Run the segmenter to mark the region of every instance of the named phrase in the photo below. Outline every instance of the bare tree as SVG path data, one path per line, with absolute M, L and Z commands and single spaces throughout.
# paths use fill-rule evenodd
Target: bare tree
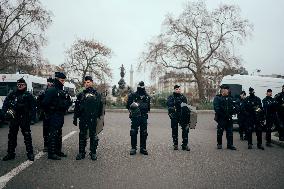
M 91 40 L 87 40 L 77 39 L 70 48 L 66 52 L 66 61 L 62 66 L 67 73 L 70 78 L 77 78 L 79 83 L 83 85 L 85 76 L 88 75 L 94 76 L 98 81 L 104 81 L 112 77 L 111 69 L 108 61 L 111 56 L 112 52 L 109 48 L 93 39 Z
M 31 67 L 35 64 L 42 59 L 40 48 L 44 45 L 45 41 L 44 33 L 51 22 L 51 12 L 44 9 L 41 4 L 39 0 L 1 0 L 0 3 L 0 71 L 12 69 L 16 67 Z
M 205 100 L 205 83 L 209 80 L 211 75 L 218 75 L 224 68 L 239 67 L 241 59 L 234 53 L 234 46 L 243 42 L 251 32 L 253 27 L 247 19 L 240 18 L 240 10 L 237 6 L 231 5 L 221 5 L 216 9 L 210 12 L 203 1 L 188 3 L 178 19 L 168 14 L 163 24 L 163 32 L 148 43 L 148 49 L 142 53 L 141 60 L 139 66 L 140 69 L 146 66 L 152 70 L 152 75 L 163 74 L 167 70 L 187 70 L 193 76 L 192 81 L 196 82 L 200 100 Z

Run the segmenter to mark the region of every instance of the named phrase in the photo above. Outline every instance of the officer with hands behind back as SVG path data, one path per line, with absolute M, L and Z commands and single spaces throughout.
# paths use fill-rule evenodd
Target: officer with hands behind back
M 70 105 L 70 99 L 69 97 L 63 89 L 66 77 L 62 72 L 55 72 L 55 74 L 54 85 L 47 90 L 42 103 L 45 113 L 49 120 L 49 126 L 48 149 L 48 159 L 57 160 L 61 160 L 61 157 L 67 157 L 67 155 L 62 152 L 62 129 L 64 122 L 64 116 Z

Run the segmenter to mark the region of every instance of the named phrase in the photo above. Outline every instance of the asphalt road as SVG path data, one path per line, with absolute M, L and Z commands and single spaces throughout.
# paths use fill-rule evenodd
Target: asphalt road
M 170 122 L 166 113 L 151 113 L 149 119 L 147 148 L 149 152 L 149 157 L 138 154 L 134 156 L 129 156 L 130 144 L 129 127 L 130 123 L 127 113 L 107 112 L 104 131 L 99 135 L 98 160 L 92 162 L 89 157 L 80 161 L 74 160 L 78 151 L 78 127 L 72 126 L 72 115 L 65 116 L 65 124 L 63 130 L 63 136 L 73 131 L 77 131 L 74 135 L 64 141 L 63 150 L 69 156 L 59 161 L 48 160 L 45 154 L 10 180 L 4 188 L 17 189 L 34 189 L 41 188 L 45 189 L 70 188 L 122 188 L 153 188 L 157 189 L 178 188 L 267 188 L 284 188 L 284 149 L 277 146 L 262 151 L 255 148 L 248 151 L 246 142 L 239 141 L 238 133 L 234 131 L 234 143 L 238 150 L 232 151 L 226 149 L 216 150 L 216 124 L 213 120 L 213 114 L 199 114 L 197 128 L 190 131 L 190 152 L 173 150 L 172 145 Z M 20 131 L 18 137 L 17 155 L 15 160 L 6 162 L 0 161 L 0 183 L 1 177 L 26 160 L 25 148 Z M 41 122 L 32 126 L 32 130 L 35 153 L 39 153 L 43 147 Z M 0 158 L 6 154 L 8 126 L 1 126 L 0 131 Z M 254 143 L 257 137 L 253 136 Z M 225 144 L 225 134 L 223 140 Z

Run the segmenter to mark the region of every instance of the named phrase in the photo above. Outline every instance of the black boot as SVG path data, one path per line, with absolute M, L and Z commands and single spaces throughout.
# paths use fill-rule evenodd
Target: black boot
M 264 147 L 260 144 L 258 144 L 257 147 L 259 149 L 264 150 Z
M 49 154 L 48 157 L 48 159 L 57 160 L 61 160 L 61 158 L 55 154 Z
M 233 150 L 237 150 L 235 146 L 231 145 L 226 147 L 228 148 L 227 149 Z
M 133 147 L 130 151 L 130 155 L 135 155 L 136 153 L 136 149 L 134 148 Z
M 189 127 L 187 125 L 183 125 L 182 128 L 182 150 L 190 151 L 190 148 L 188 146 L 188 141 Z
M 59 130 L 58 138 L 57 142 L 58 140 L 57 145 L 57 153 L 56 151 L 57 156 L 62 157 L 67 157 L 67 155 L 63 152 L 62 151 L 62 130 L 63 129 Z
M 92 160 L 96 160 L 97 159 L 97 155 L 96 157 L 98 142 L 99 140 L 97 135 L 93 135 L 95 136 L 90 136 L 90 155 Z
M 136 154 L 137 144 L 137 131 L 133 129 L 130 130 L 131 142 L 131 146 L 130 155 L 135 155 Z
M 266 145 L 268 147 L 273 147 L 272 144 L 267 142 Z
M 32 140 L 31 133 L 29 132 L 23 132 L 24 140 L 25 146 L 26 144 L 27 157 L 30 161 L 34 161 L 34 156 L 33 149 Z
M 222 144 L 217 144 L 217 149 L 222 149 Z
M 174 146 L 173 144 L 174 150 L 178 150 L 178 145 L 176 143 Z
M 148 134 L 146 130 L 142 131 L 140 131 L 140 152 L 145 155 L 148 155 L 146 148 L 146 142 Z M 142 153 L 141 151 L 142 148 Z M 143 153 L 144 152 L 146 153 Z
M 182 150 L 185 151 L 190 151 L 190 149 L 187 144 L 185 147 L 183 144 L 182 146 Z
M 96 153 L 90 153 L 91 160 L 97 160 L 97 156 Z
M 86 129 L 80 129 L 79 136 L 79 152 L 77 156 L 76 155 L 76 160 L 81 160 L 85 158 L 85 154 L 86 154 L 85 150 L 87 142 L 87 138 L 86 137 L 87 133 Z
M 57 160 L 61 160 L 61 159 L 57 154 L 57 142 L 58 138 L 57 131 L 52 131 L 51 133 L 50 131 L 49 138 L 48 142 L 49 140 L 48 153 L 48 159 Z
M 140 153 L 144 155 L 148 155 L 148 152 L 145 148 L 141 148 L 140 151 Z
M 76 160 L 81 160 L 85 158 L 85 153 L 79 153 L 78 155 L 77 153 Z
M 248 149 L 252 149 L 252 144 L 248 144 Z
M 15 153 L 8 153 L 5 157 L 4 156 L 2 160 L 5 161 L 11 160 L 15 159 Z
M 60 157 L 67 157 L 67 154 L 66 154 L 62 152 L 58 152 L 57 155 Z

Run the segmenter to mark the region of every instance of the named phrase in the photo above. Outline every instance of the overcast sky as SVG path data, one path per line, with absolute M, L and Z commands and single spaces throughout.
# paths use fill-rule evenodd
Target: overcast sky
M 145 44 L 161 32 L 161 25 L 167 13 L 178 15 L 182 12 L 186 0 L 79 0 L 42 0 L 43 5 L 54 14 L 52 23 L 47 32 L 48 44 L 43 50 L 44 56 L 53 64 L 59 65 L 63 63 L 65 58 L 64 52 L 73 43 L 76 38 L 83 38 L 88 39 L 93 38 L 101 42 L 113 50 L 114 54 L 111 60 L 111 65 L 113 70 L 114 76 L 112 84 L 116 84 L 120 78 L 119 72 L 119 67 L 124 64 L 126 71 L 125 81 L 129 84 L 129 71 L 131 63 L 136 69 L 139 56 L 146 48 Z M 214 9 L 221 3 L 237 4 L 242 10 L 241 15 L 249 20 L 254 26 L 253 36 L 240 47 L 240 54 L 242 55 L 244 67 L 251 73 L 260 68 L 262 74 L 270 74 L 274 73 L 284 75 L 284 10 L 284 0 L 207 0 L 206 2 L 209 9 Z M 146 84 L 149 85 L 148 74 L 136 73 L 134 76 L 134 82 L 141 80 L 146 80 Z

